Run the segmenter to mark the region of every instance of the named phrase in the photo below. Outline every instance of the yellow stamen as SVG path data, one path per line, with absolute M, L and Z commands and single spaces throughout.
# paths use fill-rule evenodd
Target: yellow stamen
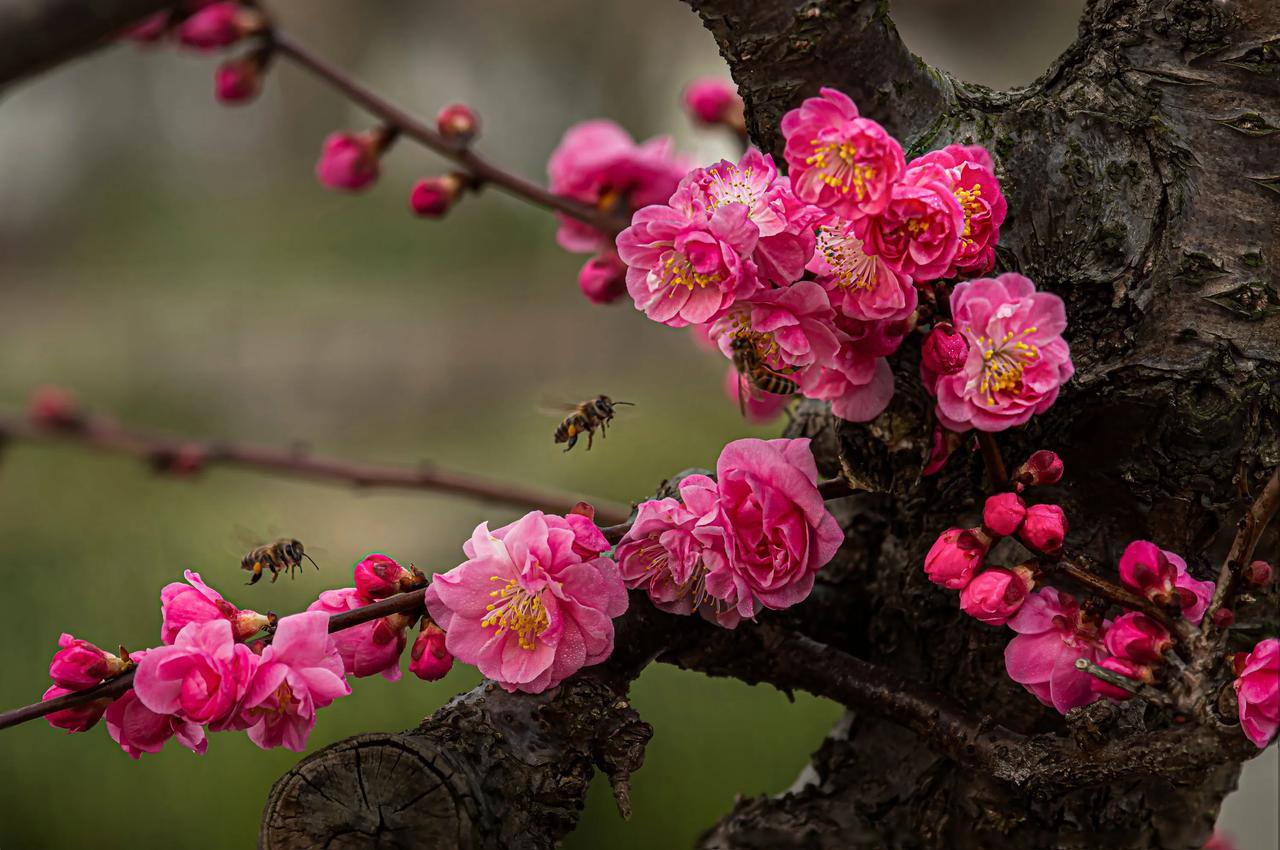
M 495 636 L 510 631 L 516 635 L 521 648 L 531 650 L 536 646 L 535 639 L 549 626 L 549 618 L 540 595 L 525 590 L 515 578 L 506 580 L 504 585 L 489 594 L 496 600 L 485 607 L 488 613 L 481 622 L 482 627 L 496 626 Z M 501 576 L 491 576 L 491 581 L 504 581 Z
M 863 200 L 867 194 L 866 183 L 875 179 L 876 171 L 873 167 L 856 162 L 858 149 L 850 143 L 823 142 L 814 138 L 811 142 L 814 151 L 804 162 L 819 172 L 820 180 L 844 194 L 848 194 L 852 189 L 857 200 Z

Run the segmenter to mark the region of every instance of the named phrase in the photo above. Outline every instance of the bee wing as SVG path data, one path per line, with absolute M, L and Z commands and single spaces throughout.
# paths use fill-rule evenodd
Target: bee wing
M 553 416 L 557 418 L 562 418 L 567 414 L 576 411 L 580 405 L 580 403 L 569 402 L 562 399 L 543 397 L 537 405 L 537 409 L 540 414 L 548 416 Z
M 230 535 L 232 541 L 242 554 L 268 542 L 268 540 L 261 531 L 256 532 L 241 524 L 237 523 L 233 527 Z

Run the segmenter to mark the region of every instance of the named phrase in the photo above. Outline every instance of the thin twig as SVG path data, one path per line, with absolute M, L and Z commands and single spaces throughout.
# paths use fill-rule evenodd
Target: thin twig
M 1123 690 L 1135 696 L 1159 705 L 1172 705 L 1170 696 L 1141 682 L 1134 680 L 1101 666 L 1085 658 L 1078 658 L 1075 663 L 1076 668 L 1100 680 Z
M 1221 608 L 1230 608 L 1240 588 L 1243 570 L 1250 562 L 1256 547 L 1265 529 L 1280 509 L 1280 466 L 1272 473 L 1261 494 L 1252 503 L 1239 522 L 1238 531 L 1220 571 L 1214 594 L 1206 611 L 1201 627 L 1203 634 L 1208 635 L 1216 628 L 1213 615 Z
M 993 435 L 989 432 L 977 431 L 976 437 L 987 471 L 992 488 L 997 491 L 1005 490 L 1009 483 L 1009 478 L 1002 455 Z
M 570 511 L 582 496 L 427 466 L 409 467 L 383 466 L 309 455 L 304 452 L 230 442 L 193 440 L 185 437 L 126 429 L 108 417 L 74 415 L 57 424 L 45 425 L 19 415 L 0 413 L 0 441 L 69 442 L 104 452 L 139 458 L 158 470 L 177 473 L 197 471 L 209 466 L 227 466 L 364 487 L 384 487 L 431 491 L 460 495 L 484 501 L 562 514 Z M 601 522 L 620 522 L 631 513 L 627 506 L 605 500 L 590 500 Z
M 1147 598 L 1110 581 L 1074 559 L 1064 557 L 1059 560 L 1041 564 L 1046 576 L 1062 575 L 1100 597 L 1125 609 L 1140 612 L 1154 620 L 1167 630 L 1177 643 L 1185 644 L 1195 632 L 1186 620 L 1174 617 L 1167 611 Z
M 445 138 L 434 129 L 383 98 L 279 30 L 275 30 L 268 36 L 276 52 L 329 83 L 367 111 L 400 132 L 461 166 L 477 185 L 491 183 L 522 199 L 578 219 L 611 236 L 616 234 L 630 224 L 625 218 L 555 194 L 540 186 L 506 171 L 475 154 L 466 143 Z

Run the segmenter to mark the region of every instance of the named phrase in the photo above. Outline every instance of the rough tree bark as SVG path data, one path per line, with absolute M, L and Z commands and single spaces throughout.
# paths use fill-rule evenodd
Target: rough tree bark
M 312 755 L 278 783 L 264 812 L 262 847 L 551 847 L 574 825 L 594 764 L 610 774 L 625 809 L 627 774 L 639 766 L 649 729 L 626 704 L 626 684 L 654 657 L 711 673 L 821 692 L 854 707 L 825 740 L 790 794 L 743 801 L 701 840 L 705 848 L 1199 848 L 1252 749 L 1229 724 L 1177 726 L 1159 708 L 1097 705 L 1059 719 L 1005 677 L 1001 652 L 1010 635 L 959 615 L 954 596 L 928 584 L 920 568 L 924 552 L 943 527 L 976 519 L 983 477 L 977 456 L 956 458 L 941 477 L 920 480 L 932 427 L 911 352 L 898 356 L 899 390 L 889 411 L 865 427 L 837 422 L 820 405 L 806 404 L 792 431 L 813 436 L 824 468 L 866 492 L 839 505 L 847 543 L 805 606 L 729 633 L 658 614 L 639 598 L 619 625 L 618 656 L 547 695 L 511 697 L 486 685 L 450 703 L 406 734 L 362 736 Z M 1200 578 L 1214 578 L 1246 492 L 1280 461 L 1280 232 L 1280 165 L 1274 136 L 1280 123 L 1280 7 L 1274 0 L 1094 0 L 1085 13 L 1079 40 L 1034 85 L 1005 93 L 967 84 L 920 62 L 899 41 L 884 3 L 866 0 L 688 0 L 715 35 L 746 100 L 753 139 L 779 154 L 778 118 L 821 85 L 839 86 L 918 153 L 954 141 L 986 144 L 1011 202 L 998 260 L 1066 299 L 1077 375 L 1050 414 L 999 440 L 1010 459 L 1047 446 L 1063 455 L 1070 475 L 1052 497 L 1065 506 L 1077 545 L 1099 562 L 1112 565 L 1126 541 L 1147 537 L 1185 555 Z M 932 690 L 948 695 L 938 704 L 912 695 Z M 1274 531 L 1261 550 L 1274 553 Z

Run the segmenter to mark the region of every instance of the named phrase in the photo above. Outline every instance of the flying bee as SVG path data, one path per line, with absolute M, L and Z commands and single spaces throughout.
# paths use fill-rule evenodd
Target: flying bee
M 303 544 L 298 539 L 280 538 L 272 543 L 256 547 L 247 553 L 242 559 L 241 568 L 252 573 L 252 577 L 247 584 L 251 585 L 257 583 L 262 577 L 264 570 L 271 571 L 273 584 L 280 573 L 287 569 L 292 579 L 294 568 L 301 568 L 303 558 L 309 559 L 318 571 L 318 565 L 304 550 Z
M 752 393 L 754 399 L 756 390 L 777 395 L 791 395 L 798 391 L 798 385 L 793 379 L 766 365 L 760 351 L 755 337 L 751 335 L 735 336 L 731 343 L 732 361 L 739 374 L 738 387 L 738 401 L 744 417 L 746 413 L 744 383 Z
M 591 449 L 595 430 L 598 426 L 603 439 L 606 433 L 607 425 L 613 418 L 616 406 L 634 404 L 630 402 L 612 401 L 607 395 L 600 395 L 595 398 L 569 408 L 569 413 L 562 421 L 556 430 L 554 439 L 556 443 L 567 443 L 566 452 L 573 448 L 581 434 L 586 433 L 588 437 L 587 451 Z

